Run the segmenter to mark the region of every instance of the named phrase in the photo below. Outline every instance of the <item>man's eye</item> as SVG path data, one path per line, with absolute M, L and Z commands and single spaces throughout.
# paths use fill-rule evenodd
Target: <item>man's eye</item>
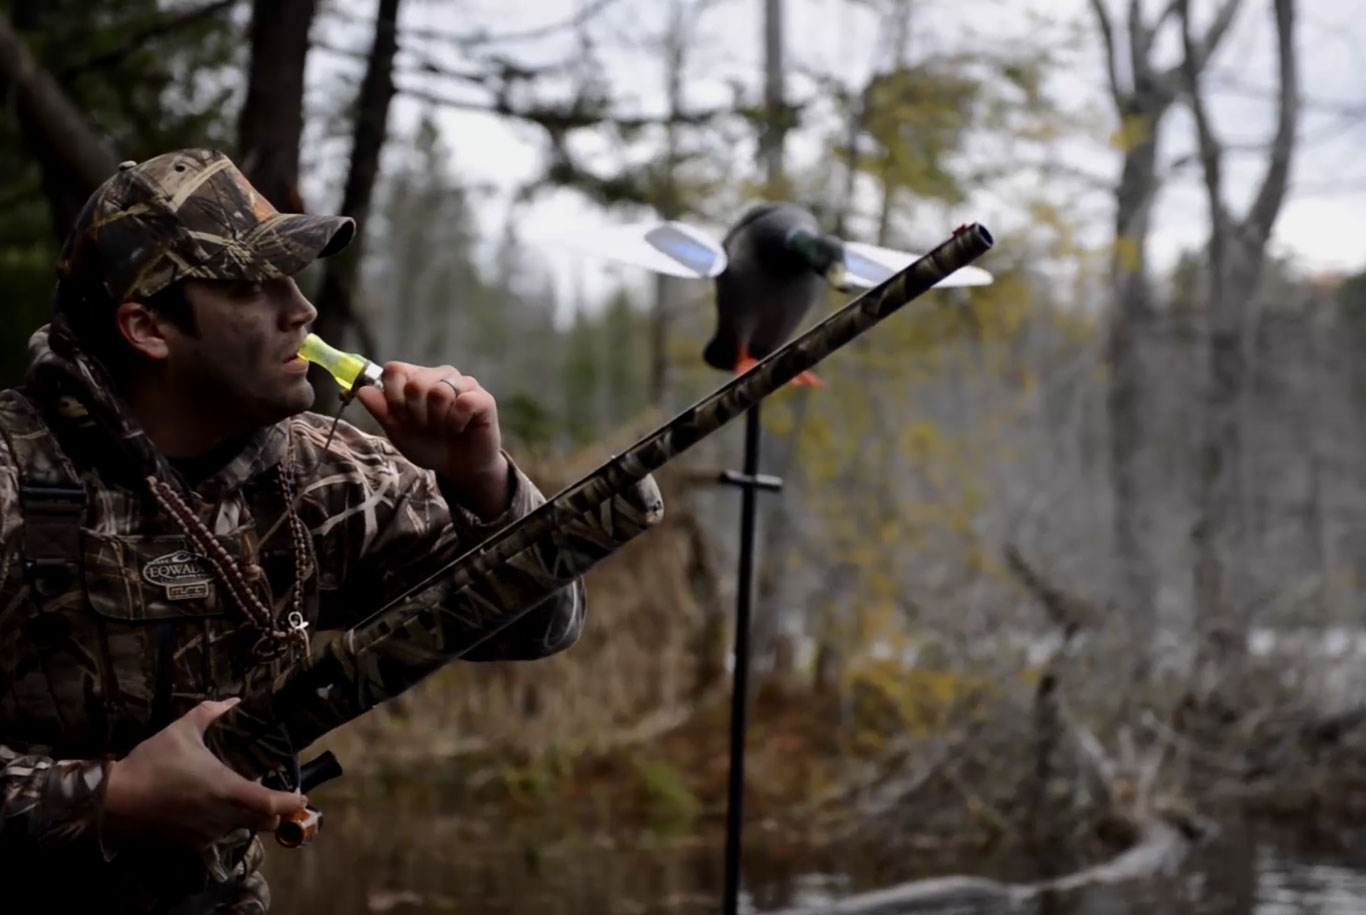
M 263 294 L 264 290 L 263 284 L 259 282 L 241 282 L 234 284 L 232 290 L 232 295 L 237 298 L 249 299 L 257 297 Z

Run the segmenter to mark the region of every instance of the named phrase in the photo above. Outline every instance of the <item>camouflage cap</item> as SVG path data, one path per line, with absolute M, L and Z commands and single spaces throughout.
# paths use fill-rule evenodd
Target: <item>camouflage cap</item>
M 126 162 L 89 197 L 62 249 L 56 266 L 60 282 L 83 286 L 98 285 L 117 302 L 147 298 L 176 281 L 187 278 L 218 280 L 267 280 L 293 276 L 316 259 L 334 254 L 347 246 L 355 233 L 355 222 L 347 217 L 281 213 L 255 189 L 226 155 L 210 149 L 188 149 L 163 154 L 140 163 Z

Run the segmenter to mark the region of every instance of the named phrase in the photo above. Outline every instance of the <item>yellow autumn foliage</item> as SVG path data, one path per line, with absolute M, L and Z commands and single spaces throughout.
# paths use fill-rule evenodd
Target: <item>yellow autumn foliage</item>
M 1146 115 L 1138 114 L 1131 114 L 1123 118 L 1111 137 L 1111 144 L 1116 148 L 1122 151 L 1130 150 L 1150 140 L 1152 136 L 1153 128 L 1152 119 Z
M 868 661 L 850 669 L 845 678 L 845 689 L 854 698 L 856 719 L 862 733 L 893 737 L 916 737 L 940 734 L 963 722 L 962 714 L 966 704 L 998 695 L 1001 687 L 986 676 L 950 670 L 909 668 L 893 659 Z
M 796 437 L 797 457 L 786 478 L 802 492 L 802 522 L 818 533 L 822 566 L 844 564 L 853 570 L 853 581 L 836 598 L 818 602 L 811 630 L 850 660 L 848 689 L 865 690 L 881 676 L 901 680 L 910 692 L 897 700 L 912 709 L 936 697 L 924 689 L 926 672 L 896 661 L 911 648 L 918 629 L 929 632 L 954 623 L 952 604 L 934 601 L 934 581 L 987 580 L 1006 585 L 1012 577 L 999 558 L 999 544 L 981 539 L 979 524 L 997 500 L 1002 468 L 1030 456 L 1017 439 L 1020 417 L 1038 398 L 1046 365 L 1023 349 L 1020 341 L 1046 324 L 1051 339 L 1066 352 L 1093 346 L 1098 327 L 1093 318 L 1058 311 L 1039 299 L 1039 288 L 1024 269 L 994 268 L 996 282 L 987 287 L 933 291 L 821 366 L 829 388 L 808 392 L 804 411 L 792 397 L 766 410 L 766 425 L 771 436 Z M 947 403 L 970 404 L 970 413 L 959 415 Z M 906 720 L 929 720 L 919 711 Z

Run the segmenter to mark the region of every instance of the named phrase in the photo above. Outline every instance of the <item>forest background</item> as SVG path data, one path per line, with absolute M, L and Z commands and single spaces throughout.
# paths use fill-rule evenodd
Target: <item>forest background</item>
M 787 484 L 761 500 L 750 765 L 752 812 L 814 846 L 876 834 L 879 846 L 1026 850 L 1037 873 L 1059 873 L 1125 846 L 1157 821 L 1189 824 L 1251 808 L 1319 822 L 1329 795 L 1338 814 L 1359 811 L 1355 732 L 1364 715 L 1361 563 L 1366 559 L 1366 250 L 1359 244 L 1366 173 L 1357 156 L 1366 109 L 1348 12 L 1318 0 L 1024 4 L 982 0 L 598 0 L 503 7 L 446 0 L 13 0 L 1 3 L 0 274 L 10 317 L 0 328 L 0 377 L 21 380 L 28 336 L 45 320 L 56 250 L 81 202 L 118 162 L 195 144 L 227 150 L 280 209 L 352 214 L 363 228 L 356 245 L 304 276 L 325 339 L 376 358 L 457 365 L 497 395 L 510 449 L 549 493 L 725 380 L 699 361 L 713 318 L 707 283 L 658 277 L 575 252 L 564 242 L 608 225 L 681 218 L 719 235 L 756 198 L 800 200 L 839 236 L 922 252 L 967 220 L 993 229 L 992 286 L 930 293 L 935 307 L 899 316 L 820 366 L 829 388 L 780 391 L 765 407 L 765 468 Z M 714 477 L 740 460 L 737 428 L 665 468 L 668 523 L 590 575 L 590 622 L 573 650 L 537 665 L 456 665 L 333 739 L 353 770 L 402 795 L 434 790 L 511 815 L 550 808 L 610 819 L 716 824 L 723 807 L 738 498 Z M 335 391 L 319 378 L 320 410 L 336 407 Z

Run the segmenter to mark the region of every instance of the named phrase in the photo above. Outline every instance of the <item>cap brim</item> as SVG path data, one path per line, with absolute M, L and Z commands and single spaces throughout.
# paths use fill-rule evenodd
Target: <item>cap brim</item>
M 250 249 L 263 273 L 285 277 L 297 275 L 316 260 L 332 256 L 346 248 L 355 236 L 356 225 L 351 217 L 304 214 L 279 214 L 264 221 L 242 241 Z

